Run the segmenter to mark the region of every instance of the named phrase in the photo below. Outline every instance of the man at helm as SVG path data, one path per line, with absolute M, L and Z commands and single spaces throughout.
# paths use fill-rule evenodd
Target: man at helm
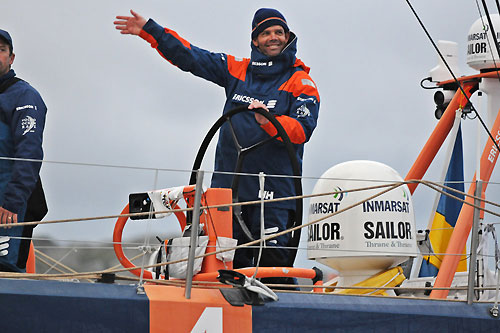
M 172 30 L 161 26 L 151 19 L 147 20 L 131 9 L 132 16 L 116 16 L 115 27 L 123 34 L 137 35 L 147 41 L 168 61 L 183 70 L 215 83 L 225 89 L 226 97 L 223 114 L 239 106 L 248 105 L 248 109 L 261 108 L 273 114 L 284 128 L 293 143 L 301 170 L 304 143 L 309 140 L 317 123 L 319 108 L 319 95 L 316 85 L 308 74 L 310 69 L 296 56 L 297 37 L 290 31 L 286 20 L 278 10 L 267 8 L 257 10 L 252 21 L 251 42 L 251 57 L 242 59 L 225 53 L 214 53 L 197 47 L 185 40 Z M 286 149 L 280 138 L 275 140 L 246 155 L 241 173 L 257 175 L 260 171 L 266 174 L 264 191 L 260 191 L 258 176 L 241 176 L 239 183 L 238 202 L 259 200 L 263 195 L 265 200 L 295 196 L 293 179 L 274 175 L 293 175 L 292 168 Z M 215 169 L 211 187 L 231 188 L 233 176 L 223 172 L 234 172 L 238 154 L 227 122 L 221 129 L 216 150 Z M 276 135 L 277 130 L 263 115 L 251 112 L 243 112 L 232 118 L 232 125 L 243 148 Z M 286 230 L 295 218 L 295 200 L 268 202 L 265 206 L 265 237 Z M 289 250 L 285 249 L 290 238 L 290 232 L 268 241 L 260 262 L 260 266 L 293 266 Z M 242 217 L 254 239 L 260 239 L 260 205 L 242 205 Z M 250 249 L 236 250 L 234 268 L 254 266 L 257 260 L 257 251 Z M 240 244 L 248 242 L 239 225 L 234 223 L 234 236 Z

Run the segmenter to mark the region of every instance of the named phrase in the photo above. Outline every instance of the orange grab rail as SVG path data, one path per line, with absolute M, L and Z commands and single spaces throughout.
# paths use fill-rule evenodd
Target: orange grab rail
M 314 285 L 323 285 L 323 277 L 321 272 L 317 269 L 312 269 L 288 267 L 258 267 L 256 278 L 281 277 L 288 277 L 305 278 L 313 280 Z M 198 274 L 193 277 L 193 281 L 216 281 L 219 274 L 218 272 L 211 272 L 207 273 L 202 273 Z M 250 268 L 235 269 L 233 270 L 249 277 L 254 275 L 256 268 L 252 267 L 248 267 Z M 314 292 L 321 292 L 323 288 L 314 288 Z
M 119 261 L 123 267 L 128 268 L 137 268 L 130 271 L 139 278 L 141 273 L 141 269 L 134 265 L 126 256 L 123 251 L 122 244 L 122 238 L 123 230 L 128 219 L 128 216 L 122 216 L 117 219 L 114 230 L 113 235 L 113 245 L 115 253 Z M 178 220 L 180 224 L 182 229 L 184 229 L 186 225 L 186 217 L 183 212 L 178 211 L 174 213 Z M 153 279 L 153 275 L 149 270 L 144 270 L 143 277 L 147 279 Z M 129 214 L 129 204 L 127 204 L 121 213 L 121 215 Z M 174 209 L 179 209 L 178 205 L 175 205 Z

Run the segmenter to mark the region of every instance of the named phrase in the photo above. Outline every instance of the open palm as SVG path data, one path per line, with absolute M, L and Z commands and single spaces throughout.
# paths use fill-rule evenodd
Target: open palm
M 121 34 L 127 34 L 138 35 L 147 21 L 146 19 L 137 13 L 132 10 L 130 11 L 133 16 L 116 16 L 117 21 L 112 22 L 115 24 L 115 28 L 120 31 Z

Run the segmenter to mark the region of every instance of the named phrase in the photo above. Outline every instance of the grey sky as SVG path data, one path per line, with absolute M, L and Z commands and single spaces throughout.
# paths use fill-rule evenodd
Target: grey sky
M 195 45 L 213 51 L 248 57 L 250 52 L 250 27 L 253 14 L 259 7 L 275 7 L 281 11 L 298 37 L 298 55 L 311 69 L 311 75 L 319 87 L 321 102 L 319 125 L 305 149 L 304 176 L 319 176 L 331 166 L 348 160 L 365 159 L 379 161 L 393 167 L 404 178 L 435 125 L 433 91 L 420 89 L 419 83 L 437 63 L 437 56 L 404 0 L 368 1 L 248 1 L 244 2 L 210 1 L 29 1 L 0 1 L 0 28 L 8 30 L 13 38 L 16 57 L 13 67 L 19 76 L 33 84 L 41 93 L 49 109 L 44 142 L 45 158 L 50 161 L 78 162 L 164 169 L 190 170 L 197 150 L 208 129 L 220 117 L 225 94 L 222 88 L 177 69 L 162 58 L 141 38 L 120 35 L 112 25 L 115 15 L 127 15 L 130 8 L 170 28 Z M 129 193 L 149 190 L 154 186 L 155 171 L 62 165 L 46 163 L 41 170 L 50 210 L 47 220 L 118 214 L 126 203 Z M 475 73 L 465 65 L 466 39 L 469 28 L 479 16 L 475 1 L 415 1 L 414 5 L 433 38 L 459 42 L 461 75 Z M 114 221 L 104 221 L 38 226 L 35 236 L 79 240 L 111 240 Z M 433 193 L 418 188 L 414 200 L 419 228 L 426 227 Z M 187 184 L 190 175 L 185 172 L 160 172 L 157 184 L 161 188 Z M 464 121 L 464 139 L 474 143 L 476 122 Z M 126 236 L 141 232 L 147 224 L 134 222 L 126 228 Z M 441 167 L 438 159 L 426 179 L 436 179 Z M 474 145 L 468 144 L 464 155 L 470 159 L 475 157 Z M 466 181 L 472 178 L 474 161 L 466 165 Z M 205 169 L 212 170 L 212 151 L 207 154 Z M 304 181 L 304 193 L 310 193 L 315 182 Z M 162 222 L 157 221 L 147 228 L 163 230 Z

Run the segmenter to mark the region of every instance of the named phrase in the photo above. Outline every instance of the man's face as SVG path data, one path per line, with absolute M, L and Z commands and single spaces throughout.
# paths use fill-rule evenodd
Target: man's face
M 5 74 L 9 71 L 12 64 L 14 60 L 15 54 L 10 52 L 10 50 L 9 45 L 2 40 L 0 38 L 0 75 L 4 75 Z
M 264 54 L 271 57 L 280 54 L 283 49 L 286 45 L 288 41 L 290 36 L 290 32 L 285 32 L 282 26 L 278 25 L 273 26 L 269 27 L 263 31 L 252 41 L 255 46 Z

